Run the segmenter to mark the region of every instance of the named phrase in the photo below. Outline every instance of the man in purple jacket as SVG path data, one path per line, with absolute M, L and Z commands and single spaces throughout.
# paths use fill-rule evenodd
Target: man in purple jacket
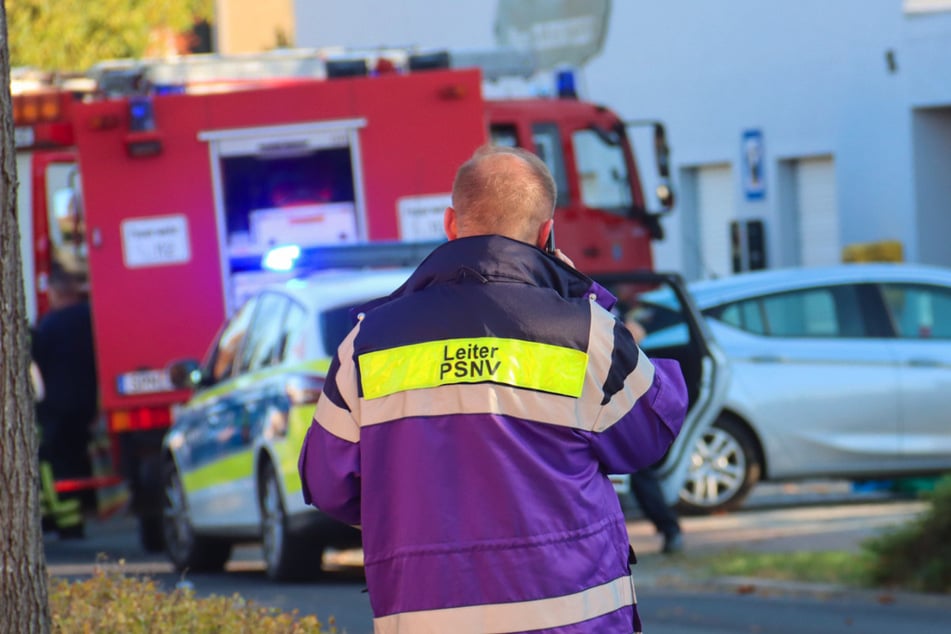
M 553 221 L 556 186 L 544 162 L 525 150 L 488 146 L 479 150 L 457 173 L 444 223 L 449 242 L 437 248 L 395 293 L 364 308 L 333 361 L 298 463 L 307 501 L 338 520 L 362 527 L 366 574 L 376 633 L 429 633 L 538 632 L 568 634 L 641 632 L 629 559 L 631 552 L 623 514 L 607 473 L 629 473 L 658 462 L 680 430 L 687 407 L 686 386 L 676 361 L 647 359 L 628 331 L 609 311 L 615 298 L 572 267 L 566 257 L 543 252 Z

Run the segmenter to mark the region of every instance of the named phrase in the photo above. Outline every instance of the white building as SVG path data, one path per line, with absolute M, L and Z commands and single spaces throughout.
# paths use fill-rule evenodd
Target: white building
M 730 232 L 734 220 L 741 229 L 763 227 L 765 266 L 814 265 L 839 262 L 845 245 L 898 240 L 906 260 L 951 266 L 951 0 L 663 0 L 615 0 L 604 50 L 584 69 L 581 86 L 584 98 L 604 103 L 629 119 L 657 118 L 666 122 L 679 203 L 664 223 L 668 237 L 654 249 L 658 268 L 680 270 L 689 278 L 728 274 L 734 269 Z M 295 0 L 297 46 L 419 45 L 424 47 L 474 48 L 494 45 L 495 2 L 480 0 L 386 2 L 382 0 Z M 748 268 L 751 254 L 744 248 L 738 263 Z

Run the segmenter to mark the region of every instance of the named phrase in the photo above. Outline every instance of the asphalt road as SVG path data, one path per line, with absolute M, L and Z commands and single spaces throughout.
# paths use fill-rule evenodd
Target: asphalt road
M 640 560 L 634 571 L 645 631 L 672 634 L 757 632 L 793 633 L 857 632 L 874 633 L 914 632 L 923 634 L 951 632 L 951 597 L 849 591 L 832 587 L 780 584 L 738 579 L 698 582 L 675 559 L 658 554 L 661 542 L 649 524 L 634 517 L 628 527 Z M 777 551 L 857 549 L 864 538 L 911 519 L 925 507 L 922 502 L 821 491 L 811 497 L 778 489 L 773 500 L 763 493 L 751 501 L 749 510 L 721 516 L 683 518 L 687 549 L 684 555 L 732 548 Z M 339 630 L 352 634 L 366 634 L 372 631 L 369 605 L 357 551 L 328 554 L 327 563 L 335 567 L 322 581 L 308 584 L 272 584 L 265 579 L 258 547 L 249 546 L 239 548 L 224 575 L 187 575 L 186 580 L 199 595 L 229 596 L 237 593 L 260 604 L 315 615 L 325 622 L 332 614 Z M 90 521 L 85 540 L 60 541 L 53 535 L 46 537 L 46 554 L 52 574 L 78 578 L 90 574 L 96 565 L 113 565 L 122 558 L 127 573 L 148 575 L 170 590 L 182 579 L 161 555 L 147 555 L 138 548 L 132 519 L 119 517 L 104 522 Z

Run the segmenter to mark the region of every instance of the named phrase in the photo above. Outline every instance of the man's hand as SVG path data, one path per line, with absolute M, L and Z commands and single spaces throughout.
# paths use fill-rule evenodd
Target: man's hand
M 631 319 L 625 320 L 625 325 L 632 335 L 636 344 L 640 344 L 646 335 L 646 331 L 640 323 Z
M 554 258 L 558 259 L 566 264 L 571 267 L 577 269 L 573 262 L 560 248 L 556 248 L 554 252 Z

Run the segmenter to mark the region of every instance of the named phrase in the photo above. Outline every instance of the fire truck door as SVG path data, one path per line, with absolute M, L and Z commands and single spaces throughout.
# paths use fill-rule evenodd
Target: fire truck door
M 37 152 L 32 155 L 30 170 L 31 189 L 30 193 L 32 226 L 32 287 L 35 292 L 35 316 L 39 317 L 49 309 L 47 293 L 48 279 L 53 267 L 57 265 L 74 274 L 85 283 L 88 279 L 88 256 L 79 172 L 75 152 Z
M 363 118 L 291 125 L 203 132 L 199 138 L 209 143 L 222 261 L 227 313 L 233 312 L 243 299 L 265 284 L 274 281 L 275 274 L 262 270 L 262 258 L 274 247 L 292 245 L 302 247 L 363 242 L 368 238 L 359 137 L 359 130 L 367 124 Z

